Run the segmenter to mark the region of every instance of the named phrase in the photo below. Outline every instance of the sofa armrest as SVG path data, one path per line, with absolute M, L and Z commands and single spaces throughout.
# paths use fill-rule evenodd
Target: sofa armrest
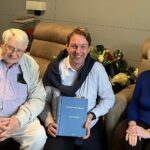
M 120 120 L 123 120 L 121 119 L 125 118 L 126 114 L 126 110 L 127 106 L 130 101 L 132 97 L 135 85 L 136 84 L 131 84 L 133 85 L 130 85 L 125 88 L 119 92 L 115 95 L 116 99 L 114 107 L 109 111 L 105 118 L 106 126 L 106 132 L 108 145 L 112 146 L 111 145 L 111 144 L 113 132 Z

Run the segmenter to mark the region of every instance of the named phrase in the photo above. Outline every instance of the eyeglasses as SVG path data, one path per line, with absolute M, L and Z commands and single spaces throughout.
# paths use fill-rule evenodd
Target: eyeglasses
M 78 44 L 70 44 L 70 47 L 74 49 L 78 49 L 80 46 L 80 49 L 84 50 L 88 49 L 88 45 L 86 44 L 76 45 Z
M 8 44 L 5 44 L 7 49 L 11 51 L 12 52 L 17 52 L 15 53 L 20 54 L 24 52 L 24 50 L 17 48 L 14 47 Z

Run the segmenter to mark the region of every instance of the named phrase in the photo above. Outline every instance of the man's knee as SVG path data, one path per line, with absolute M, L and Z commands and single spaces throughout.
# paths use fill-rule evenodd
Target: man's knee
M 44 127 L 41 127 L 39 130 L 35 131 L 33 135 L 32 140 L 34 144 L 43 145 L 45 144 L 47 137 Z
M 46 132 L 43 126 L 37 122 L 36 121 L 30 124 L 29 125 L 25 130 L 21 132 L 23 134 L 18 134 L 14 136 L 14 138 L 19 144 L 20 142 L 20 148 L 26 150 L 42 150 L 44 146 L 44 145 L 46 142 L 47 137 Z

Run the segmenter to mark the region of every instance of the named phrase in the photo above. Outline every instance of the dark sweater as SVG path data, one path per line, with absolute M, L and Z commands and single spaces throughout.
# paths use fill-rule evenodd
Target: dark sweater
M 150 70 L 146 71 L 145 71 L 139 75 L 138 79 L 137 79 L 135 88 L 131 103 L 129 104 L 128 111 L 128 120 L 130 121 L 132 120 L 137 122 L 139 121 L 144 123 L 149 126 L 150 126 Z

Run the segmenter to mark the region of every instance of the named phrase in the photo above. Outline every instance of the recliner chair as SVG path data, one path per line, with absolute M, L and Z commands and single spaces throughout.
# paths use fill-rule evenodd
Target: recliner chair
M 29 51 L 31 56 L 36 60 L 40 68 L 40 76 L 42 77 L 50 61 L 52 60 L 57 56 L 59 52 L 65 48 L 65 46 L 68 34 L 74 29 L 73 27 L 60 24 L 53 23 L 47 22 L 39 22 L 35 28 L 33 34 L 33 42 L 32 40 L 30 51 Z

